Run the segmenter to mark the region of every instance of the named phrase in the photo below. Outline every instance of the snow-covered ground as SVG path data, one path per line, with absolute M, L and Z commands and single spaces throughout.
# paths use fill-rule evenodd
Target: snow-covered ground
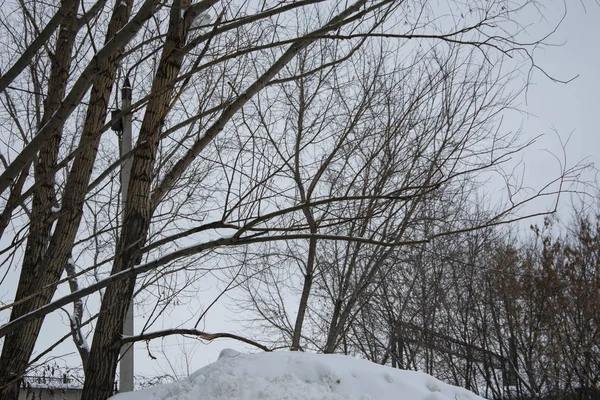
M 228 349 L 222 351 L 218 361 L 199 370 L 181 381 L 136 392 L 119 394 L 110 399 L 115 400 L 310 400 L 468 400 L 481 400 L 482 398 L 464 389 L 446 384 L 424 373 L 394 369 L 351 357 L 340 355 L 326 355 L 295 352 L 280 352 L 253 354 L 244 354 Z

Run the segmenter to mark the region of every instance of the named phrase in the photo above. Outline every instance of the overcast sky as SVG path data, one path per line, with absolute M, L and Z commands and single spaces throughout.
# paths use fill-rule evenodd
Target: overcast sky
M 524 120 L 523 131 L 532 136 L 544 134 L 527 154 L 526 165 L 528 179 L 535 180 L 546 178 L 557 171 L 556 161 L 544 150 L 548 150 L 562 157 L 560 145 L 561 140 L 567 144 L 566 153 L 568 162 L 572 165 L 584 159 L 600 166 L 600 138 L 598 128 L 598 118 L 600 114 L 600 79 L 599 75 L 600 53 L 600 6 L 588 2 L 586 10 L 579 1 L 571 0 L 564 20 L 555 33 L 547 42 L 558 45 L 538 50 L 535 54 L 537 64 L 554 78 L 565 80 L 578 76 L 568 84 L 554 83 L 539 72 L 534 73 L 526 98 L 526 103 L 521 104 L 521 108 L 528 113 Z M 560 20 L 564 10 L 559 2 L 553 1 L 553 8 L 547 8 L 548 22 L 540 21 L 539 25 L 530 28 L 533 33 L 543 32 L 544 29 Z M 590 172 L 586 177 L 591 180 L 594 175 Z
M 567 143 L 566 153 L 568 164 L 573 165 L 584 159 L 600 166 L 600 134 L 597 121 L 600 116 L 600 78 L 599 74 L 600 58 L 600 7 L 595 4 L 589 4 L 586 11 L 578 0 L 571 0 L 569 8 L 564 20 L 553 37 L 547 42 L 558 45 L 545 47 L 535 53 L 537 64 L 553 77 L 560 80 L 566 80 L 579 76 L 568 84 L 556 83 L 538 71 L 534 72 L 527 96 L 522 98 L 518 108 L 527 114 L 522 114 L 507 124 L 522 125 L 523 132 L 529 137 L 543 135 L 524 155 L 526 185 L 534 186 L 558 175 L 560 168 L 550 151 L 562 159 L 561 141 Z M 228 347 L 243 349 L 238 343 L 230 341 L 218 341 L 209 345 L 200 344 L 196 341 L 179 339 L 166 344 L 164 349 L 168 351 L 173 363 L 183 370 L 189 361 L 191 371 L 216 360 L 221 349 Z M 560 1 L 547 2 L 546 21 L 534 16 L 528 29 L 533 39 L 538 37 L 560 21 L 564 11 Z M 208 314 L 205 327 L 209 331 L 236 330 L 242 334 L 241 327 L 219 316 L 224 305 L 218 305 L 214 312 Z M 136 373 L 144 374 L 150 368 L 155 368 L 159 363 L 148 362 L 147 352 L 143 344 L 138 344 Z M 193 356 L 187 360 L 183 358 L 184 350 Z M 590 172 L 585 176 L 591 180 L 594 175 Z M 150 347 L 159 348 L 159 340 Z
M 518 125 L 523 123 L 522 129 L 528 137 L 543 135 L 526 153 L 523 160 L 526 164 L 526 183 L 531 184 L 557 175 L 560 171 L 556 161 L 548 152 L 549 151 L 562 157 L 560 143 L 570 139 L 567 145 L 568 162 L 572 165 L 584 159 L 600 165 L 600 134 L 597 121 L 600 114 L 600 79 L 599 75 L 600 53 L 600 6 L 589 2 L 586 11 L 578 0 L 567 0 L 571 2 L 565 19 L 549 42 L 560 45 L 545 48 L 536 52 L 536 63 L 554 78 L 565 80 L 579 76 L 568 84 L 555 83 L 539 72 L 534 72 L 527 96 L 522 98 L 519 109 L 529 114 L 522 120 L 516 119 L 507 123 Z M 163 349 L 169 354 L 171 366 L 165 364 L 163 355 L 158 352 L 160 340 L 153 341 L 150 347 L 159 360 L 150 360 L 145 343 L 136 344 L 136 374 L 149 376 L 172 372 L 185 373 L 187 369 L 191 371 L 216 360 L 220 349 L 227 347 L 244 349 L 233 341 L 218 341 L 210 345 L 201 344 L 197 341 L 179 338 L 170 340 Z M 536 17 L 529 28 L 532 38 L 536 38 L 559 21 L 564 12 L 560 1 L 550 1 L 546 10 L 547 22 Z M 212 332 L 231 331 L 244 334 L 240 327 L 221 316 L 225 308 L 219 303 L 206 319 L 206 325 L 198 328 Z M 61 312 L 48 317 L 47 325 L 59 326 L 63 333 L 67 332 L 66 317 Z M 69 340 L 57 350 L 57 354 L 65 354 L 75 351 Z M 200 293 L 202 303 L 209 303 L 217 291 Z M 48 345 L 41 336 L 38 349 Z M 139 316 L 136 325 L 141 326 L 144 321 Z M 587 177 L 592 178 L 591 172 Z

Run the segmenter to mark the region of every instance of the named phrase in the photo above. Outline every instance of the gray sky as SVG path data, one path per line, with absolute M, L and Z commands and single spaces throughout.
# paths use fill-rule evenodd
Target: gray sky
M 523 133 L 529 137 L 544 135 L 522 156 L 525 167 L 524 184 L 534 186 L 557 175 L 561 171 L 556 160 L 549 152 L 562 159 L 561 141 L 567 143 L 566 151 L 567 163 L 573 165 L 584 159 L 600 165 L 600 136 L 597 119 L 600 114 L 600 78 L 599 74 L 600 54 L 600 7 L 595 4 L 589 4 L 586 11 L 578 1 L 572 1 L 566 16 L 555 35 L 547 42 L 561 46 L 549 46 L 536 52 L 536 62 L 547 73 L 560 81 L 579 76 L 568 84 L 556 83 L 539 71 L 534 71 L 527 95 L 522 97 L 518 108 L 527 114 L 515 115 L 513 121 L 507 121 L 507 125 L 522 125 Z M 244 350 L 242 346 L 232 341 L 217 341 L 209 345 L 200 344 L 194 340 L 178 338 L 165 342 L 164 350 L 168 352 L 172 363 L 182 371 L 189 366 L 191 371 L 216 360 L 221 349 L 229 347 Z M 548 2 L 545 12 L 547 21 L 535 19 L 527 29 L 533 38 L 537 38 L 559 22 L 564 12 L 560 1 Z M 243 335 L 243 328 L 228 320 L 232 314 L 226 310 L 223 304 L 219 304 L 206 319 L 206 331 L 236 331 Z M 146 347 L 139 343 L 137 355 L 137 374 L 151 374 L 151 366 L 156 373 L 159 362 L 148 362 Z M 150 348 L 161 348 L 157 340 Z M 586 176 L 589 180 L 595 177 L 591 171 Z M 193 356 L 186 360 L 184 356 L 185 352 Z M 563 203 L 567 205 L 569 201 L 568 195 Z
M 537 64 L 556 79 L 566 80 L 578 75 L 576 79 L 568 84 L 555 83 L 538 71 L 534 72 L 527 96 L 522 98 L 518 108 L 528 114 L 522 121 L 518 118 L 506 123 L 517 125 L 522 124 L 522 129 L 528 137 L 543 135 L 524 155 L 525 171 L 525 183 L 533 185 L 558 174 L 559 170 L 556 160 L 546 151 L 552 152 L 562 158 L 560 143 L 570 138 L 566 148 L 567 162 L 572 165 L 586 158 L 600 166 L 600 138 L 597 119 L 600 114 L 600 78 L 598 73 L 600 61 L 600 6 L 590 3 L 586 11 L 578 0 L 567 0 L 571 2 L 565 19 L 549 42 L 563 45 L 546 47 L 535 53 Z M 160 339 L 151 342 L 150 348 L 159 360 L 150 360 L 145 343 L 136 344 L 136 375 L 158 375 L 162 373 L 185 374 L 216 360 L 220 350 L 227 347 L 245 349 L 234 341 L 222 340 L 206 346 L 192 339 L 175 338 L 165 341 L 162 348 Z M 198 328 L 212 332 L 226 331 L 244 334 L 242 328 L 229 320 L 223 304 L 217 304 L 207 317 L 205 325 Z M 550 0 L 545 11 L 547 21 L 536 20 L 528 29 L 534 39 L 559 21 L 563 13 L 562 2 Z M 65 334 L 68 330 L 64 313 L 56 313 L 47 318 L 46 326 L 60 326 Z M 57 349 L 56 354 L 65 354 L 75 351 L 71 341 L 67 341 Z M 210 290 L 200 294 L 202 304 L 210 303 L 218 291 Z M 172 316 L 165 316 L 165 325 L 176 324 Z M 38 348 L 43 348 L 49 344 L 41 336 Z M 169 357 L 170 364 L 166 362 L 164 355 L 159 352 L 161 348 Z M 144 320 L 138 317 L 137 326 L 143 325 Z M 594 174 L 588 173 L 587 178 L 592 179 Z M 73 360 L 78 360 L 75 354 Z
M 600 8 L 595 4 L 588 4 L 587 11 L 579 1 L 571 1 L 565 19 L 548 42 L 559 45 L 538 50 L 535 54 L 537 64 L 554 78 L 565 80 L 578 76 L 568 84 L 554 83 L 540 72 L 535 72 L 526 97 L 526 103 L 522 103 L 522 109 L 529 114 L 523 121 L 523 131 L 531 137 L 540 134 L 544 135 L 526 154 L 526 178 L 533 182 L 545 178 L 558 171 L 556 161 L 544 150 L 548 150 L 562 158 L 561 141 L 567 144 L 566 153 L 568 163 L 572 165 L 584 159 L 600 166 L 600 139 L 597 120 L 600 112 L 600 79 L 599 75 L 600 49 L 598 42 L 600 35 Z M 546 10 L 549 24 L 553 24 L 560 20 L 563 10 L 559 2 L 554 1 Z M 529 29 L 533 32 L 542 32 L 547 25 L 542 20 L 538 27 L 534 25 Z M 585 177 L 592 180 L 595 176 L 591 171 Z

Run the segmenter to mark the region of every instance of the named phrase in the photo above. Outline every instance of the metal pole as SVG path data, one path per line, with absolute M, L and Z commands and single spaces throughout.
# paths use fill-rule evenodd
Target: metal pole
M 121 355 L 120 368 L 119 392 L 124 392 L 133 391 L 134 352 L 133 349 L 133 342 L 122 346 L 120 354 Z M 122 139 L 121 148 L 121 157 L 130 152 L 132 148 L 132 114 L 129 112 L 122 117 L 123 123 Z M 123 164 L 121 171 L 121 197 L 124 210 L 127 199 L 127 195 L 132 161 L 130 156 Z M 131 298 L 124 322 L 123 331 L 123 336 L 132 336 L 134 331 L 133 304 L 133 298 Z M 121 91 L 122 99 L 122 109 L 126 110 L 131 107 L 132 92 L 131 85 L 127 77 Z

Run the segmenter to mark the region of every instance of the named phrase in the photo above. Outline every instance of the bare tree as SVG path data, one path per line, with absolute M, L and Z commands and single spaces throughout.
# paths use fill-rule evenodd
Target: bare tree
M 265 347 L 241 335 L 207 333 L 195 327 L 152 333 L 148 324 L 137 338 L 121 338 L 123 318 L 134 293 L 150 293 L 158 287 L 176 285 L 160 294 L 151 306 L 158 312 L 174 305 L 189 284 L 218 269 L 212 257 L 223 259 L 229 282 L 226 291 L 242 283 L 254 288 L 261 279 L 282 282 L 275 267 L 255 268 L 250 259 L 272 262 L 277 257 L 300 272 L 288 280 L 290 288 L 301 287 L 295 315 L 264 313 L 264 318 L 284 333 L 282 337 L 295 350 L 308 343 L 328 353 L 340 349 L 358 318 L 368 319 L 366 309 L 392 274 L 407 248 L 466 231 L 512 221 L 527 201 L 540 196 L 557 196 L 570 172 L 565 169 L 554 184 L 520 198 L 511 191 L 509 205 L 481 219 L 470 219 L 456 210 L 469 206 L 469 186 L 482 171 L 492 171 L 525 146 L 513 135 L 500 133 L 499 115 L 515 98 L 505 90 L 510 77 L 501 61 L 517 52 L 531 60 L 511 21 L 526 5 L 508 9 L 505 2 L 478 1 L 458 11 L 434 9 L 425 2 L 387 0 L 326 3 L 318 0 L 247 2 L 201 0 L 88 2 L 63 0 L 57 7 L 39 1 L 10 3 L 12 14 L 2 22 L 2 46 L 14 49 L 1 67 L 2 120 L 7 121 L 0 186 L 3 202 L 0 232 L 9 245 L 2 251 L 6 267 L 18 266 L 20 278 L 8 323 L 0 327 L 0 336 L 5 337 L 0 364 L 0 396 L 16 400 L 19 380 L 28 369 L 45 315 L 99 291 L 101 306 L 89 317 L 93 340 L 90 352 L 83 351 L 81 303 L 77 303 L 71 328 L 86 365 L 84 399 L 105 399 L 112 394 L 119 350 L 123 343 L 191 332 L 210 340 L 226 336 Z M 136 143 L 130 154 L 117 158 L 118 139 L 105 133 L 127 113 L 133 113 Z M 123 111 L 111 96 L 115 83 L 127 81 L 135 87 L 132 107 Z M 127 200 L 119 203 L 117 171 L 127 158 L 132 164 Z M 52 301 L 56 291 L 69 281 L 74 292 Z M 250 300 L 257 305 L 267 303 L 259 292 Z M 27 27 L 22 34 L 12 27 L 13 20 Z M 82 260 L 77 271 L 72 268 L 71 257 Z M 279 297 L 279 287 L 267 294 Z

